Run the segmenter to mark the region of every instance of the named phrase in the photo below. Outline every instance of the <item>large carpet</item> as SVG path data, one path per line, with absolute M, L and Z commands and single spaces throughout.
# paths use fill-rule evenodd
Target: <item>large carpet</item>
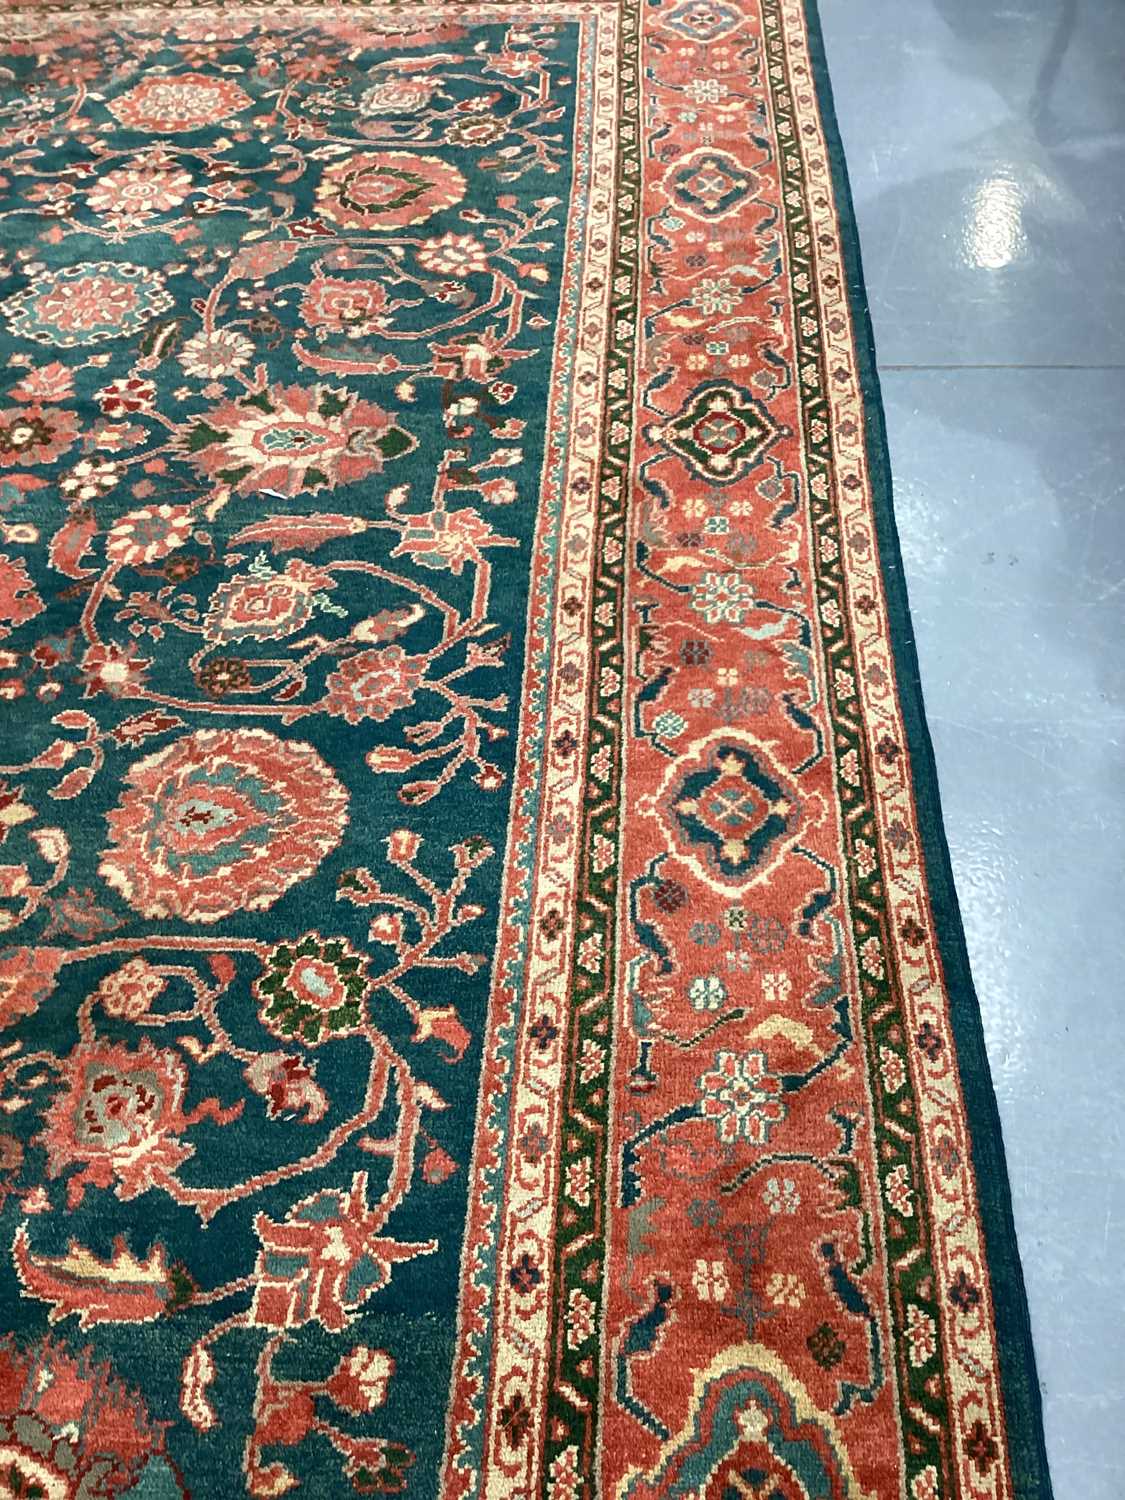
M 993 1097 L 952 889 L 910 641 L 856 245 L 814 14 L 801 0 L 499 0 L 427 5 L 26 8 L 6 13 L 0 47 L 0 931 L 0 1494 L 27 1500 L 374 1494 L 560 1500 L 1047 1500 L 1036 1384 Z

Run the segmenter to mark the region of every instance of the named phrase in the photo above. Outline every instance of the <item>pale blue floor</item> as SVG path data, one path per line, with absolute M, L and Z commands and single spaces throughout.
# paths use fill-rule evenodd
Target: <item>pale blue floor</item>
M 819 0 L 825 42 L 856 207 L 885 405 L 899 527 L 952 858 L 999 1099 L 1035 1341 L 1056 1500 L 1125 1500 L 1125 756 L 1125 2 L 1105 0 Z

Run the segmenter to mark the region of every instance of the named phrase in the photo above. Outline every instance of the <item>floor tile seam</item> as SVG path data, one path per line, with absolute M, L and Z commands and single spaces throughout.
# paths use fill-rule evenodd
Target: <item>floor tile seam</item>
M 889 362 L 879 364 L 880 371 L 889 373 L 910 372 L 1006 371 L 1057 371 L 1080 372 L 1105 372 L 1125 370 L 1125 362 L 1101 363 L 1037 362 L 990 363 L 984 362 L 946 363 L 909 363 Z

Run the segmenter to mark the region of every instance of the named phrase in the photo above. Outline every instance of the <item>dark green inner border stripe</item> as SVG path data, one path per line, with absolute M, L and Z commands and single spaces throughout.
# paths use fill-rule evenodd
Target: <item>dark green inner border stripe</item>
M 818 104 L 829 156 L 864 407 L 867 461 L 899 697 L 907 739 L 929 892 L 943 967 L 965 1103 L 992 1291 L 1009 1453 L 1017 1500 L 1053 1500 L 1043 1433 L 1042 1409 L 1023 1274 L 1019 1258 L 998 1108 L 986 1054 L 981 1012 L 973 984 L 941 810 L 934 753 L 926 721 L 900 545 L 894 516 L 890 465 L 872 329 L 865 290 L 856 220 L 826 61 L 817 0 L 803 0 Z

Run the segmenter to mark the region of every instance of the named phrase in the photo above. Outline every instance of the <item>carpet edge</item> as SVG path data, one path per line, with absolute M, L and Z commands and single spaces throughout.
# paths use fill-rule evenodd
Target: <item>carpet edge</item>
M 972 974 L 941 805 L 938 771 L 926 714 L 893 499 L 893 483 L 873 328 L 865 288 L 858 226 L 828 68 L 818 0 L 803 0 L 818 108 L 828 151 L 864 409 L 865 446 L 899 700 L 906 732 L 926 877 L 948 996 L 962 1090 L 969 1121 L 972 1155 L 991 1283 L 1007 1437 L 1014 1490 L 1018 1500 L 1053 1500 L 1044 1433 L 1042 1394 L 1037 1372 L 1026 1288 L 1016 1231 L 1000 1114 L 985 1044 L 982 1012 Z

